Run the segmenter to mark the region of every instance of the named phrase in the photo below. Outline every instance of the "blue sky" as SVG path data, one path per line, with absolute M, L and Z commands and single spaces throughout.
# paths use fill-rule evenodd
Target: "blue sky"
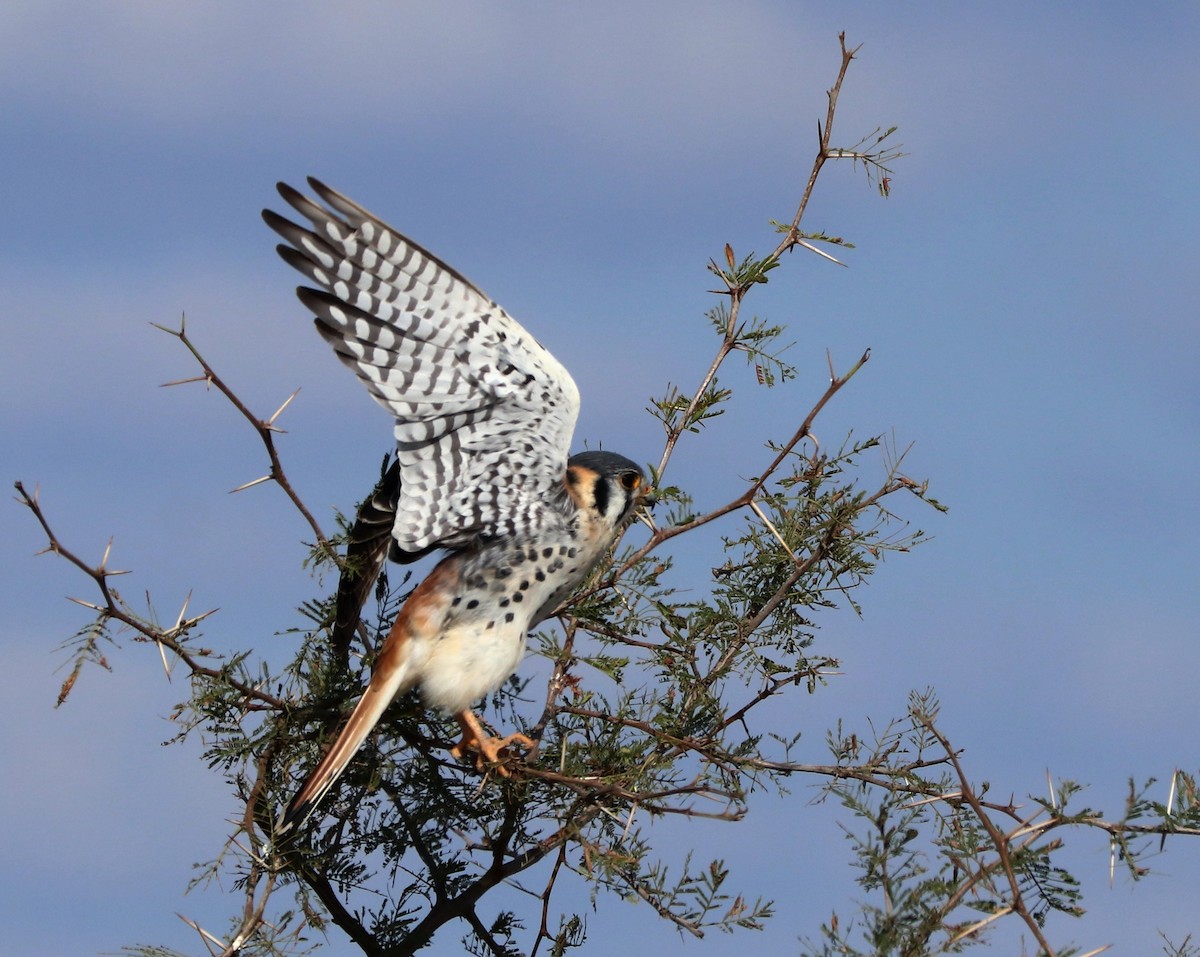
M 350 508 L 371 482 L 391 426 L 312 331 L 257 211 L 274 200 L 273 182 L 316 173 L 447 259 L 507 307 L 572 370 L 584 399 L 577 439 L 657 461 L 661 431 L 643 409 L 667 382 L 694 383 L 710 358 L 706 261 L 728 242 L 740 252 L 772 245 L 768 219 L 789 217 L 803 185 L 842 30 L 864 47 L 846 85 L 836 141 L 896 123 L 907 152 L 885 203 L 849 168 L 827 170 L 807 222 L 856 241 L 846 270 L 794 256 L 749 305 L 790 327 L 802 379 L 784 391 L 760 391 L 739 366 L 724 376 L 744 404 L 676 458 L 702 504 L 716 504 L 752 466 L 760 440 L 782 433 L 823 387 L 826 348 L 845 366 L 867 345 L 874 359 L 822 419 L 824 433 L 893 431 L 951 514 L 908 512 L 937 540 L 884 566 L 860 597 L 865 616 L 828 615 L 819 648 L 842 658 L 845 675 L 797 716 L 817 760 L 825 727 L 901 714 L 910 688 L 937 687 L 945 730 L 997 792 L 1043 793 L 1046 770 L 1093 785 L 1086 803 L 1117 814 L 1126 781 L 1197 766 L 1200 589 L 1196 569 L 1200 332 L 1195 156 L 1200 152 L 1200 12 L 1193 3 L 835 5 L 792 2 L 567 5 L 528 3 L 77 4 L 15 2 L 0 27 L 0 153 L 8 184 L 0 273 L 7 309 L 2 440 L 9 478 L 36 485 L 63 539 L 97 560 L 110 536 L 128 595 L 148 591 L 165 617 L 193 590 L 193 608 L 221 607 L 207 634 L 218 647 L 267 649 L 312 585 L 300 565 L 305 528 L 271 487 L 226 494 L 263 471 L 257 440 L 214 393 L 157 387 L 194 371 L 177 343 L 150 327 L 186 315 L 195 342 L 255 409 L 267 413 L 299 386 L 281 445 L 292 478 L 313 509 Z M 233 804 L 188 747 L 163 748 L 171 705 L 183 695 L 141 646 L 114 654 L 114 674 L 87 674 L 67 707 L 55 711 L 57 645 L 85 621 L 64 595 L 90 597 L 85 580 L 47 555 L 32 518 L 15 504 L 2 511 L 1 807 L 7 820 L 0 934 L 5 953 L 91 953 L 151 940 L 199 951 L 176 910 L 214 924 L 233 901 L 218 888 L 182 897 L 192 864 L 214 850 Z M 803 792 L 764 800 L 741 826 L 692 825 L 664 838 L 728 856 L 745 891 L 781 902 L 768 932 L 739 940 L 748 952 L 783 954 L 858 896 L 834 819 Z M 1140 954 L 1194 930 L 1200 848 L 1175 839 L 1145 884 L 1108 886 L 1108 847 L 1083 835 L 1070 841 L 1092 912 L 1084 922 L 1051 924 L 1052 939 Z M 627 938 L 666 954 L 725 954 L 728 938 L 683 943 L 647 910 L 607 901 L 591 922 L 599 953 Z

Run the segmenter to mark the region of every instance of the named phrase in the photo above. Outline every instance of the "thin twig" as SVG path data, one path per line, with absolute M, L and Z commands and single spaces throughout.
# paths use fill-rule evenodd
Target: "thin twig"
M 233 491 L 239 491 L 265 481 L 275 481 L 310 527 L 318 544 L 329 557 L 340 564 L 340 558 L 323 532 L 315 518 L 294 489 L 284 469 L 275 445 L 274 434 L 280 431 L 274 423 L 299 391 L 293 392 L 269 418 L 263 419 L 255 415 L 217 373 L 200 352 L 187 334 L 185 321 L 181 319 L 179 328 L 175 329 L 155 323 L 154 327 L 178 339 L 192 355 L 203 371 L 204 376 L 167 383 L 166 387 L 188 382 L 203 381 L 217 388 L 258 434 L 267 453 L 270 464 L 268 475 L 240 486 Z
M 216 679 L 274 710 L 283 707 L 282 700 L 236 678 L 225 669 L 216 669 L 201 664 L 196 654 L 177 639 L 218 609 L 213 609 L 177 623 L 170 630 L 165 630 L 133 614 L 109 585 L 108 579 L 113 573 L 89 564 L 63 545 L 52 529 L 36 496 L 28 494 L 22 482 L 18 481 L 13 485 L 18 493 L 18 501 L 30 509 L 41 526 L 48 542 L 47 550 L 65 559 L 94 581 L 101 594 L 104 604 L 100 606 L 90 605 L 106 617 L 122 623 L 147 640 L 166 647 L 186 665 L 192 675 Z
M 928 733 L 934 737 L 945 751 L 959 781 L 964 800 L 968 803 L 980 824 L 988 835 L 1009 885 L 1010 904 L 1037 941 L 1046 957 L 1055 957 L 1056 952 L 1045 937 L 1039 923 L 1025 903 L 1011 855 L 1008 837 L 997 828 L 976 794 L 958 758 L 945 737 L 927 716 L 918 716 L 918 720 Z

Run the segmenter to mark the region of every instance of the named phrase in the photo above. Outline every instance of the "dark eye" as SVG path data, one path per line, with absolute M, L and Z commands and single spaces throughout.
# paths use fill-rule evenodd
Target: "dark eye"
M 620 481 L 623 488 L 628 491 L 632 491 L 638 488 L 641 483 L 641 477 L 637 472 L 628 471 L 620 474 Z

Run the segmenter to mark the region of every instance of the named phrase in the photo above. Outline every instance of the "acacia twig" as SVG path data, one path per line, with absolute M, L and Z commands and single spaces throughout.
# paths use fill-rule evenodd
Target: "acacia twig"
M 341 560 L 313 515 L 293 487 L 282 464 L 275 443 L 274 434 L 282 431 L 274 423 L 295 397 L 299 390 L 294 391 L 269 418 L 264 419 L 254 414 L 235 392 L 230 388 L 203 356 L 187 334 L 185 317 L 181 317 L 178 330 L 152 322 L 154 327 L 178 339 L 192 355 L 203 371 L 203 376 L 165 383 L 166 387 L 201 381 L 216 388 L 256 431 L 267 453 L 270 465 L 269 475 L 244 484 L 232 491 L 240 491 L 265 481 L 273 481 L 279 486 L 310 527 L 318 544 L 327 555 L 341 567 Z

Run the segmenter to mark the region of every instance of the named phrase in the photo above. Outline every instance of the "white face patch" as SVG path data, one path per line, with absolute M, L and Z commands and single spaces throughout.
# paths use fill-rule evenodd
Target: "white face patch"
M 565 485 L 569 496 L 579 512 L 589 514 L 593 520 L 599 519 L 610 529 L 615 529 L 627 516 L 635 505 L 645 486 L 644 480 L 639 470 L 635 468 L 622 469 L 605 474 L 583 465 L 575 464 L 568 467 Z

